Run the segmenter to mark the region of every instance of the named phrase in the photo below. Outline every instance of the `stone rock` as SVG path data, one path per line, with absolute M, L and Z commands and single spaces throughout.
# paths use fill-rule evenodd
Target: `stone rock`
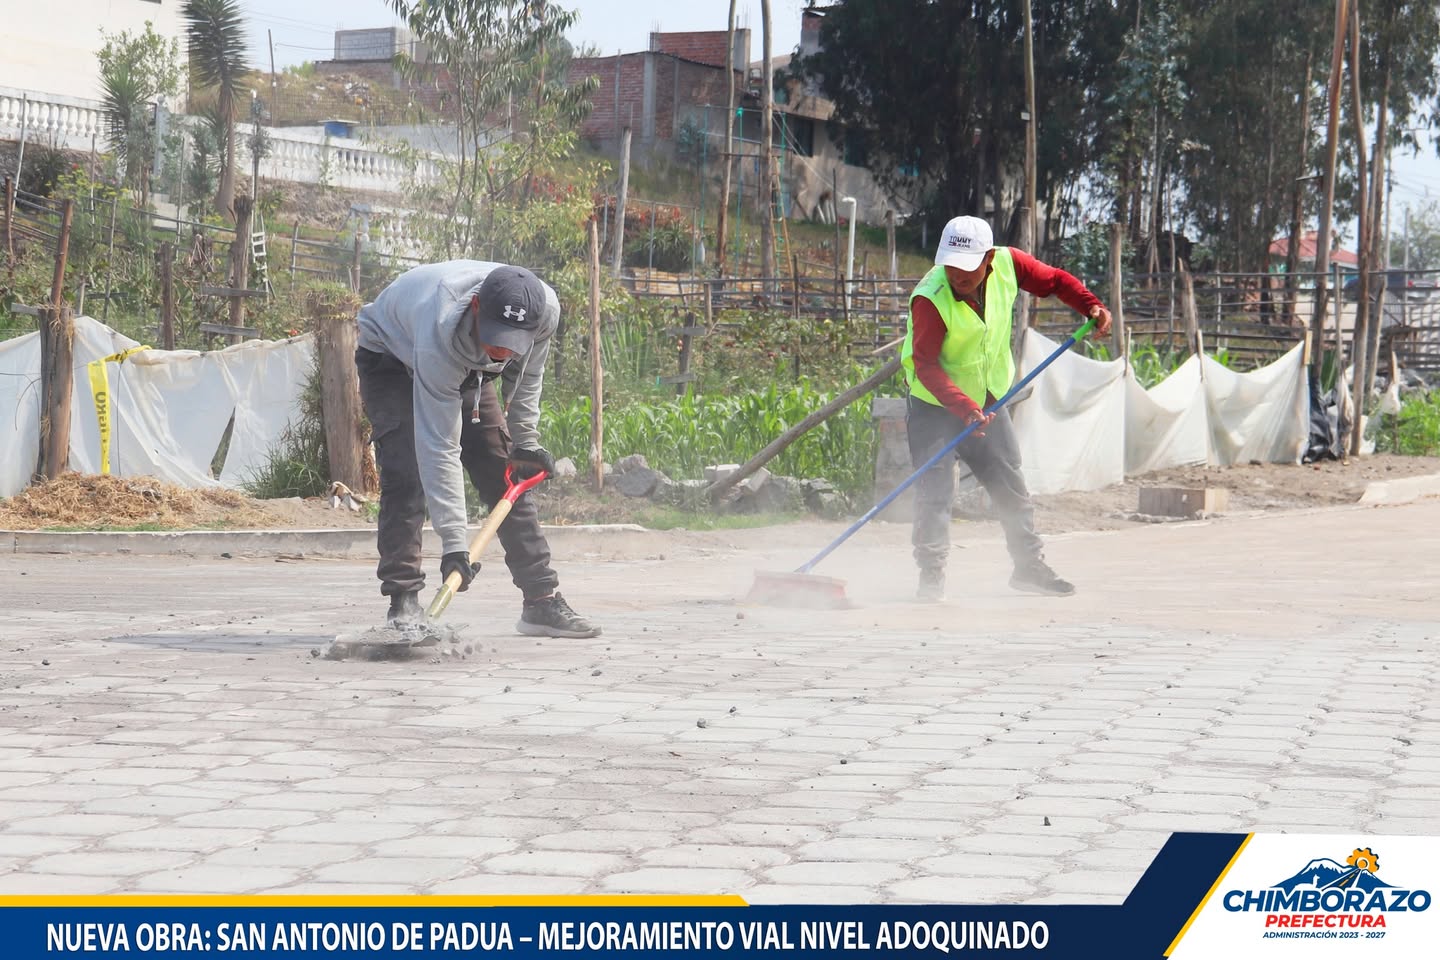
M 602 477 L 610 477 L 615 472 L 614 469 L 610 463 L 602 462 Z
M 574 478 L 578 472 L 576 465 L 572 459 L 567 456 L 556 461 L 555 468 L 555 479 L 560 480 Z
M 705 480 L 712 483 L 738 470 L 741 466 L 737 464 L 724 464 L 704 467 L 703 476 Z
M 805 497 L 799 481 L 794 478 L 772 475 L 751 497 L 758 512 L 786 513 L 799 512 L 805 508 Z
M 813 498 L 807 498 L 807 506 L 814 512 L 824 518 L 835 520 L 844 519 L 849 512 L 849 506 L 843 495 L 832 491 L 824 491 L 816 494 Z
M 760 467 L 753 473 L 735 486 L 742 491 L 742 495 L 755 495 L 765 488 L 771 480 L 772 475 L 765 467 Z
M 664 477 L 657 486 L 652 496 L 656 501 L 670 505 L 693 509 L 697 509 L 709 503 L 705 492 L 709 485 L 705 480 L 685 480 L 675 481 Z
M 632 471 L 639 470 L 648 469 L 649 465 L 646 456 L 639 454 L 633 454 L 620 458 L 615 465 L 615 471 L 619 474 L 625 474 Z
M 952 517 L 973 520 L 989 520 L 995 518 L 993 505 L 987 492 L 973 478 L 973 476 L 959 481 L 951 509 Z
M 617 472 L 612 481 L 613 487 L 627 497 L 638 498 L 647 498 L 653 495 L 663 480 L 668 480 L 663 473 L 647 467 L 637 467 L 624 472 Z

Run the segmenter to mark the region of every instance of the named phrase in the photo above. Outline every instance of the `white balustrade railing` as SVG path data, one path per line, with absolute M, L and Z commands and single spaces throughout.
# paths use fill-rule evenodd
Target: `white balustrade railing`
M 385 150 L 350 139 L 332 138 L 302 130 L 269 127 L 270 152 L 259 165 L 262 178 L 320 184 L 349 189 L 399 193 L 412 180 L 428 181 L 439 175 L 435 157 L 419 154 L 412 173 L 411 163 Z M 0 87 L 0 139 L 19 140 L 23 129 L 26 143 L 52 144 L 71 150 L 90 150 L 92 143 L 105 150 L 105 113 L 101 102 Z M 248 143 L 252 130 L 250 123 L 236 125 L 236 165 L 247 172 L 252 166 Z M 171 122 L 182 124 L 199 121 L 177 116 Z
M 104 115 L 101 102 L 55 95 L 39 94 L 0 86 L 0 138 L 19 141 L 23 130 L 26 142 L 57 146 L 73 150 L 90 149 L 92 142 L 104 147 Z
M 304 183 L 319 183 L 338 188 L 390 192 L 397 192 L 414 180 L 427 181 L 439 175 L 435 159 L 422 156 L 415 160 L 413 174 L 410 162 L 385 150 L 349 139 L 329 138 L 306 131 L 268 128 L 269 152 L 260 162 L 260 177 Z M 248 143 L 253 129 L 250 124 L 239 124 L 237 128 L 237 163 L 240 169 L 250 169 L 252 162 Z

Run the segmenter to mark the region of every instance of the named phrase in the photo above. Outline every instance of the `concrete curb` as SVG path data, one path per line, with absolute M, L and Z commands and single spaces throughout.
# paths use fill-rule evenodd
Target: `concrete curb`
M 0 531 L 0 552 L 90 555 L 109 554 L 155 556 L 305 557 L 370 560 L 376 558 L 375 527 L 314 530 L 150 531 L 133 532 L 85 531 L 72 532 Z M 642 552 L 659 544 L 662 533 L 634 524 L 610 524 L 606 525 L 541 526 L 554 550 L 572 556 L 621 556 Z M 428 555 L 440 555 L 440 540 L 429 527 L 424 532 L 423 550 Z M 472 537 L 478 526 L 469 529 Z
M 1440 474 L 1430 474 L 1390 480 L 1369 483 L 1358 502 L 1362 504 L 1383 505 L 1409 503 L 1426 497 L 1440 495 Z

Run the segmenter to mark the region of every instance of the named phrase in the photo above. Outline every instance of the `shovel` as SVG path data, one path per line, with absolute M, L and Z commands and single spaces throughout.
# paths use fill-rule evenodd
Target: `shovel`
M 844 580 L 812 574 L 811 570 L 889 505 L 933 466 L 949 455 L 970 433 L 983 424 L 984 420 L 976 420 L 970 424 L 923 465 L 834 540 L 808 561 L 792 572 L 757 572 L 746 603 L 793 607 L 843 609 L 852 605 L 846 597 Z M 983 412 L 988 415 L 999 409 L 1012 399 L 1049 365 L 1087 335 L 1094 326 L 1096 320 L 1089 318 L 1053 352 Z
M 395 621 L 384 626 L 371 628 L 356 636 L 338 636 L 325 655 L 327 659 L 346 659 L 352 656 L 373 659 L 380 659 L 407 656 L 416 649 L 451 643 L 459 653 L 461 638 L 452 627 L 434 624 L 461 586 L 462 577 L 457 571 L 448 576 L 427 609 L 424 620 L 413 622 Z M 518 498 L 547 478 L 545 470 L 517 483 L 513 479 L 511 470 L 507 465 L 506 474 L 507 490 L 491 511 L 469 546 L 468 561 L 474 564 L 511 511 Z
M 505 476 L 508 489 L 490 512 L 485 522 L 472 540 L 468 552 L 469 563 L 474 564 L 511 511 L 519 497 L 545 480 L 548 475 L 543 470 L 518 483 L 513 480 L 511 468 L 507 465 Z M 427 609 L 426 614 L 427 620 L 436 620 L 446 608 L 462 584 L 462 578 L 460 572 L 452 572 L 446 579 Z

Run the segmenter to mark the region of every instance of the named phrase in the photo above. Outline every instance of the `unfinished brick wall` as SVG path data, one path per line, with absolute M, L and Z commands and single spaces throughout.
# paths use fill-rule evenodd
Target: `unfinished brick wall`
M 724 68 L 728 41 L 727 31 L 651 33 L 651 49 L 694 62 Z
M 578 58 L 570 64 L 569 83 L 588 77 L 596 77 L 600 84 L 592 96 L 592 109 L 581 129 L 581 137 L 593 141 L 615 141 L 624 126 L 629 125 L 637 139 L 652 129 L 655 140 L 673 140 L 679 127 L 688 116 L 703 123 L 706 104 L 712 105 L 712 126 L 718 123 L 727 99 L 723 69 L 658 53 L 636 53 L 603 58 Z M 653 74 L 653 126 L 646 123 L 646 59 L 651 61 Z

